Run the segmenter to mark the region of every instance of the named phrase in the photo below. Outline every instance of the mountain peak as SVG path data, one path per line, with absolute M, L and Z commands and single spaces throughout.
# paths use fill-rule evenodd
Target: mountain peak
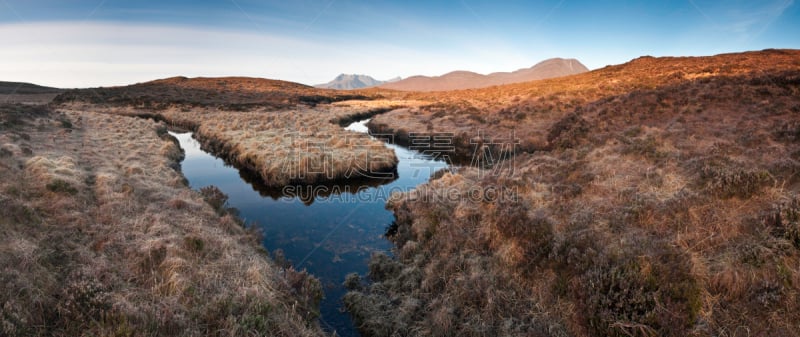
M 367 75 L 357 74 L 346 74 L 342 73 L 335 78 L 335 79 L 328 83 L 315 85 L 316 88 L 339 89 L 346 90 L 357 89 L 381 85 L 382 84 L 400 80 L 399 78 L 387 81 L 379 81 Z

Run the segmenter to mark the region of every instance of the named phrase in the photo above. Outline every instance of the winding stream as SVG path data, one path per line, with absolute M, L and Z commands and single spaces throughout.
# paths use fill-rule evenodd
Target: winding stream
M 352 272 L 366 274 L 369 257 L 374 251 L 390 251 L 391 243 L 383 237 L 394 218 L 393 213 L 385 209 L 385 202 L 393 191 L 407 191 L 426 181 L 434 172 L 448 166 L 442 161 L 434 160 L 419 153 L 387 142 L 386 147 L 394 149 L 399 160 L 396 179 L 386 179 L 383 184 L 372 182 L 341 187 L 352 192 L 338 193 L 285 193 L 260 186 L 237 169 L 227 165 L 223 161 L 200 149 L 200 144 L 193 138 L 191 133 L 171 133 L 180 143 L 185 152 L 185 158 L 181 165 L 183 173 L 193 189 L 213 185 L 229 196 L 229 206 L 240 210 L 240 216 L 252 226 L 258 226 L 264 234 L 263 246 L 271 252 L 280 248 L 298 270 L 306 269 L 322 282 L 325 292 L 320 308 L 322 327 L 329 332 L 335 331 L 339 336 L 359 336 L 348 313 L 344 312 L 341 300 L 346 291 L 342 285 L 346 275 Z M 355 132 L 367 133 L 366 120 L 351 124 L 346 129 Z M 324 186 L 322 192 L 328 192 L 340 186 Z

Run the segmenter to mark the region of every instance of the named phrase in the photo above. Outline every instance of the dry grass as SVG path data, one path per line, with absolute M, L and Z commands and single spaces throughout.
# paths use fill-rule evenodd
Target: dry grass
M 27 104 L 31 105 L 36 104 L 46 104 L 50 102 L 60 94 L 58 93 L 46 93 L 42 94 L 0 94 L 0 104 Z
M 181 174 L 172 169 L 183 154 L 173 141 L 158 136 L 159 125 L 148 120 L 78 111 L 58 113 L 42 106 L 0 106 L 0 144 L 3 150 L 0 160 L 0 294 L 0 336 L 72 336 L 237 335 L 314 336 L 322 334 L 316 323 L 316 307 L 321 291 L 319 283 L 307 274 L 277 267 L 268 258 L 255 237 L 240 226 L 238 220 L 205 202 L 203 196 L 187 187 Z
M 617 111 L 606 111 L 624 122 L 643 115 L 632 112 L 645 112 L 649 114 L 668 110 L 677 104 L 689 114 L 702 108 L 703 101 L 715 93 L 701 84 L 712 78 L 757 78 L 763 75 L 800 70 L 798 60 L 799 50 L 766 50 L 766 51 L 719 55 L 710 57 L 687 57 L 665 58 L 642 57 L 625 64 L 612 66 L 573 76 L 479 89 L 434 93 L 397 93 L 366 90 L 362 93 L 430 102 L 425 105 L 395 111 L 376 117 L 371 123 L 374 130 L 396 133 L 400 137 L 409 133 L 451 133 L 463 148 L 458 159 L 467 159 L 474 147 L 470 140 L 486 143 L 499 139 L 517 138 L 520 142 L 517 149 L 522 152 L 549 150 L 567 137 L 552 138 L 553 127 L 569 115 L 592 109 L 597 105 L 615 104 Z M 677 87 L 686 83 L 697 83 L 694 89 L 704 91 L 690 102 L 681 97 L 662 97 L 669 92 L 657 88 Z M 625 99 L 630 95 L 636 95 L 637 110 L 610 101 Z M 596 127 L 604 127 L 601 119 Z
M 372 285 L 351 281 L 346 303 L 366 335 L 408 334 L 438 336 L 450 335 L 587 336 L 797 336 L 800 329 L 800 256 L 798 228 L 800 92 L 800 51 L 768 51 L 703 58 L 638 59 L 633 62 L 567 78 L 481 90 L 426 96 L 441 101 L 419 109 L 398 110 L 374 118 L 387 129 L 415 130 L 432 117 L 432 131 L 463 133 L 474 127 L 485 128 L 487 137 L 503 136 L 513 120 L 520 137 L 534 137 L 536 153 L 519 153 L 514 162 L 515 171 L 488 172 L 469 167 L 445 174 L 408 194 L 396 196 L 388 205 L 397 215 L 397 260 L 377 256 L 370 271 Z M 514 98 L 525 91 L 534 95 L 517 101 L 551 106 L 532 115 L 500 117 L 500 110 L 520 106 Z M 517 199 L 495 200 L 488 188 L 509 189 Z M 451 104 L 468 96 L 477 113 L 464 103 L 455 109 Z M 465 114 L 478 114 L 484 120 L 465 118 Z
M 698 58 L 642 58 L 576 76 L 476 90 L 436 93 L 403 93 L 374 89 L 339 94 L 281 82 L 249 79 L 170 79 L 129 87 L 69 92 L 56 100 L 63 106 L 113 114 L 149 115 L 195 129 L 205 146 L 276 184 L 292 183 L 274 161 L 289 158 L 290 167 L 320 167 L 329 160 L 337 178 L 363 158 L 341 138 L 344 133 L 335 123 L 377 109 L 399 108 L 374 118 L 371 129 L 394 133 L 401 142 L 413 133 L 452 133 L 456 159 L 470 159 L 473 151 L 491 141 L 516 136 L 521 142 L 513 170 L 494 175 L 472 167 L 445 174 L 388 204 L 397 216 L 397 259 L 377 255 L 370 266 L 371 284 L 351 276 L 345 302 L 365 335 L 678 336 L 798 335 L 800 318 L 800 209 L 797 198 L 800 181 L 800 52 L 786 49 Z M 3 161 L 23 155 L 32 165 L 6 164 L 3 168 L 46 177 L 35 181 L 43 196 L 58 197 L 45 205 L 71 210 L 69 200 L 84 197 L 86 180 L 123 205 L 96 214 L 119 214 L 136 219 L 147 212 L 126 213 L 129 200 L 150 200 L 148 189 L 134 183 L 136 177 L 149 174 L 151 165 L 127 166 L 155 150 L 168 157 L 177 155 L 169 144 L 144 152 L 105 157 L 116 165 L 104 172 L 90 173 L 80 158 L 47 155 L 23 142 L 31 134 L 9 133 L 0 152 Z M 165 245 L 139 244 L 138 271 L 152 271 L 142 283 L 166 299 L 189 292 L 188 257 L 172 254 Z M 210 238 L 194 233 L 169 240 L 194 256 L 204 256 Z M 34 206 L 12 204 L 7 211 L 17 224 L 44 217 Z M 151 217 L 127 224 L 152 236 L 165 231 L 162 217 Z M 37 256 L 38 241 L 24 237 L 9 245 L 19 257 Z M 173 195 L 158 200 L 179 214 L 198 202 Z M 94 283 L 77 280 L 74 293 L 103 294 Z M 43 127 L 63 129 L 82 124 L 71 117 L 67 121 L 55 119 Z M 58 223 L 73 223 L 80 211 L 58 212 Z M 515 199 L 498 200 L 485 189 L 512 191 Z M 104 124 L 95 124 L 107 135 L 123 131 Z M 45 270 L 36 259 L 13 262 Z M 380 145 L 356 136 L 358 148 Z M 306 139 L 333 151 L 306 149 Z M 90 303 L 105 303 L 102 296 L 89 295 Z M 55 284 L 46 277 L 29 284 Z M 78 132 L 62 132 L 58 137 L 74 137 Z M 371 102 L 346 101 L 353 98 L 370 98 Z M 96 223 L 110 223 L 114 218 L 106 216 Z M 297 288 L 315 288 L 297 280 Z M 313 303 L 313 291 L 301 298 Z M 307 182 L 322 181 L 313 173 Z M 106 247 L 105 240 L 91 246 Z
M 231 111 L 228 107 L 218 108 L 199 106 L 175 105 L 158 110 L 146 109 L 125 105 L 121 106 L 89 103 L 61 103 L 63 107 L 76 111 L 89 110 L 103 113 L 152 117 L 176 125 L 195 130 L 195 135 L 205 149 L 221 157 L 238 168 L 252 172 L 261 177 L 263 185 L 280 187 L 290 184 L 310 184 L 366 177 L 384 177 L 394 171 L 397 163 L 394 151 L 385 147 L 382 142 L 370 139 L 367 135 L 344 131 L 338 123 L 351 119 L 355 116 L 366 116 L 389 110 L 399 102 L 381 101 L 348 101 L 336 104 L 306 105 L 279 108 L 269 105 L 256 105 L 247 107 L 244 111 Z
M 60 89 L 40 86 L 28 83 L 12 82 L 6 82 L 0 81 L 0 104 L 47 104 L 65 90 Z
M 298 104 L 313 105 L 347 100 L 367 98 L 367 96 L 355 91 L 340 91 L 319 89 L 295 83 L 268 79 L 240 77 L 204 78 L 175 77 L 127 86 L 102 88 L 70 90 L 55 99 L 56 104 L 77 101 L 116 106 L 133 106 L 141 109 L 162 110 L 177 105 L 196 107 L 212 107 L 230 111 L 244 111 L 259 107 L 269 107 L 273 109 L 290 108 Z

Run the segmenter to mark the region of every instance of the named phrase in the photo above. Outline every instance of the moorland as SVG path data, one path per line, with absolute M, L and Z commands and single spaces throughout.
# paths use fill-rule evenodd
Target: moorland
M 392 171 L 398 159 L 377 139 L 344 131 L 341 124 L 369 117 L 372 133 L 392 134 L 395 141 L 415 145 L 414 138 L 450 137 L 452 167 L 410 192 L 394 195 L 387 205 L 396 215 L 396 226 L 388 232 L 395 253 L 374 255 L 367 275 L 349 275 L 344 302 L 363 335 L 476 336 L 733 336 L 798 335 L 800 318 L 800 74 L 800 50 L 766 50 L 704 57 L 641 57 L 629 62 L 569 76 L 475 89 L 437 92 L 403 92 L 379 88 L 345 91 L 319 89 L 288 82 L 248 78 L 172 78 L 120 87 L 67 90 L 43 104 L 4 104 L 1 111 L 0 162 L 2 213 L 2 329 L 8 335 L 174 335 L 321 335 L 314 318 L 322 289 L 311 275 L 272 261 L 253 234 L 226 208 L 225 197 L 213 188 L 192 192 L 178 170 L 182 151 L 166 132 L 168 128 L 189 128 L 206 149 L 273 185 L 318 184 L 350 179 L 352 174 Z M 495 190 L 512 191 L 499 198 Z

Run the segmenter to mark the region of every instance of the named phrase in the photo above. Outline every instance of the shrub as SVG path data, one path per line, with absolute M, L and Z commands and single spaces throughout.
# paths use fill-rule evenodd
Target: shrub
M 369 277 L 374 281 L 382 281 L 395 278 L 399 275 L 402 267 L 400 263 L 383 253 L 374 253 L 369 262 Z
M 62 128 L 68 129 L 72 129 L 73 128 L 73 124 L 69 120 L 65 119 L 63 119 L 60 121 Z
M 184 244 L 187 250 L 188 250 L 195 253 L 202 253 L 205 247 L 205 243 L 201 238 L 194 236 L 188 236 L 184 238 Z
M 206 202 L 210 205 L 221 215 L 225 213 L 228 197 L 228 196 L 221 191 L 218 187 L 211 185 L 212 186 L 201 187 L 200 192 Z
M 57 193 L 64 193 L 72 195 L 77 194 L 78 190 L 72 186 L 69 182 L 59 179 L 55 179 L 45 186 L 48 190 Z
M 475 121 L 479 123 L 485 123 L 486 121 L 484 117 L 478 114 L 468 114 L 467 117 L 469 119 Z
M 178 210 L 182 209 L 186 209 L 189 205 L 187 202 L 181 199 L 176 198 L 169 201 L 167 203 L 168 206 L 174 209 L 178 209 Z
M 168 130 L 167 126 L 162 123 L 163 124 L 158 124 L 156 127 L 156 133 L 160 138 L 164 139 L 168 134 Z
M 783 238 L 792 244 L 795 248 L 800 249 L 800 203 L 795 197 L 792 200 L 784 204 L 777 206 L 771 215 L 767 219 L 767 223 L 770 227 L 773 235 L 779 238 Z
M 641 278 L 641 266 L 632 261 L 627 261 L 617 264 L 594 266 L 588 271 L 581 281 L 585 288 L 582 294 L 582 301 L 585 306 L 585 311 L 588 326 L 594 335 L 603 336 L 624 336 L 624 328 L 615 324 L 622 323 L 640 327 L 650 335 L 656 335 L 654 326 L 656 315 L 654 311 L 656 304 L 654 285 L 645 283 Z
M 259 334 L 270 334 L 277 330 L 276 328 L 277 324 L 270 319 L 276 315 L 272 313 L 276 310 L 267 302 L 260 302 L 252 306 L 248 312 L 243 315 L 240 324 L 242 328 L 249 332 L 259 332 Z
M 586 136 L 590 130 L 588 122 L 576 113 L 571 113 L 566 116 L 551 126 L 548 131 L 547 140 L 551 148 L 560 149 L 572 148 L 578 144 L 580 140 Z
M 604 262 L 598 261 L 581 276 L 577 293 L 587 321 L 587 326 L 593 335 L 602 336 L 632 336 L 637 335 L 656 336 L 684 336 L 687 330 L 693 323 L 702 305 L 699 285 L 690 275 L 688 258 L 665 247 L 654 253 L 636 256 L 629 247 L 627 255 L 607 258 Z M 663 243 L 648 243 L 658 246 Z
M 710 162 L 703 166 L 700 173 L 700 178 L 704 183 L 706 188 L 713 193 L 723 198 L 737 197 L 744 198 L 748 198 L 759 191 L 765 185 L 772 180 L 771 175 L 766 171 L 746 169 L 725 164 Z
M 351 314 L 356 325 L 361 333 L 366 336 L 378 336 L 407 335 L 406 325 L 396 313 L 393 305 L 388 298 L 376 295 L 368 295 L 355 291 L 350 291 L 344 296 L 343 301 L 347 311 Z
M 28 224 L 36 218 L 36 212 L 18 199 L 20 198 L 6 198 L 0 195 L 0 203 L 4 206 L 0 208 L 0 224 L 4 223 L 15 224 Z
M 345 280 L 343 283 L 343 285 L 347 290 L 352 291 L 358 291 L 363 290 L 363 287 L 361 278 L 359 274 L 355 273 L 351 273 L 347 275 L 346 274 Z
M 66 285 L 61 292 L 59 302 L 56 307 L 56 311 L 60 320 L 59 323 L 66 327 L 66 330 L 75 333 L 85 330 L 91 322 L 96 322 L 102 319 L 105 314 L 111 309 L 110 299 L 102 284 L 96 281 L 82 277 L 77 277 Z
M 644 138 L 636 138 L 623 140 L 626 145 L 622 152 L 625 154 L 636 154 L 652 160 L 658 160 L 666 157 L 666 153 L 659 151 L 656 139 L 652 136 L 648 136 Z
M 303 317 L 307 317 L 310 319 L 316 319 L 319 315 L 318 308 L 321 300 L 324 294 L 321 282 L 306 271 L 297 271 L 291 268 L 285 270 L 285 278 L 289 286 L 292 293 L 294 294 L 300 305 L 296 310 Z
M 514 240 L 522 247 L 524 254 L 515 264 L 520 267 L 528 267 L 535 265 L 548 256 L 552 248 L 552 243 L 554 238 L 552 222 L 542 214 L 538 213 L 531 217 L 529 215 L 529 209 L 524 203 L 518 200 L 514 201 L 508 201 L 504 200 L 496 205 L 494 220 L 498 231 L 502 236 L 501 241 Z M 530 270 L 530 268 L 526 268 L 523 270 Z

